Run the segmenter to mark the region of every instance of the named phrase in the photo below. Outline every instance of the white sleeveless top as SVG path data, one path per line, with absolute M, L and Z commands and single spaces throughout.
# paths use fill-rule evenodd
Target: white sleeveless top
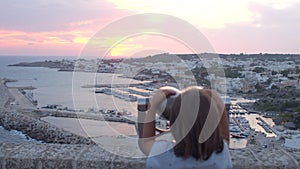
M 232 163 L 230 155 L 228 146 L 226 142 L 224 142 L 224 147 L 222 152 L 218 153 L 213 152 L 209 159 L 205 160 L 200 160 L 202 159 L 196 160 L 195 158 L 191 157 L 184 159 L 175 155 L 173 147 L 174 147 L 174 143 L 166 141 L 158 141 L 153 144 L 146 164 L 147 168 L 148 169 L 162 169 L 160 168 L 166 169 L 170 168 L 171 169 L 222 169 L 231 169 L 232 167 Z

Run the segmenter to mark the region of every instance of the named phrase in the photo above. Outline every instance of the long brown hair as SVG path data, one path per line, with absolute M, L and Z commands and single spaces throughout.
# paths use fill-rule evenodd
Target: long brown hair
M 203 91 L 207 93 L 210 97 L 212 97 L 216 100 L 217 104 L 223 112 L 222 117 L 220 121 L 223 134 L 223 139 L 227 141 L 227 144 L 229 144 L 230 140 L 229 123 L 229 119 L 228 113 L 226 109 L 225 105 L 223 101 L 216 91 L 211 89 L 203 89 Z
M 215 120 L 216 124 L 215 125 L 211 132 L 204 133 L 204 135 L 208 135 L 206 140 L 202 142 L 199 139 L 202 130 L 206 124 L 205 124 L 210 113 L 214 115 L 222 115 L 223 112 L 218 105 L 214 104 L 219 102 L 212 98 L 212 94 L 202 89 L 195 87 L 190 87 L 184 91 L 175 99 L 170 117 L 171 131 L 174 137 L 176 144 L 174 150 L 176 156 L 186 158 L 191 156 L 198 160 L 199 159 L 207 160 L 213 152 L 217 153 L 222 152 L 224 146 L 223 139 L 223 135 L 221 126 L 220 122 Z

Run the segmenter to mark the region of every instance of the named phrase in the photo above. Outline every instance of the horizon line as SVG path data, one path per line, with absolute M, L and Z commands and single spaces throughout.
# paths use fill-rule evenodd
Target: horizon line
M 141 58 L 151 56 L 166 54 L 175 55 L 185 55 L 202 54 L 210 54 L 227 55 L 267 55 L 265 54 L 272 55 L 300 55 L 300 51 L 299 53 L 295 53 L 291 52 L 292 53 L 281 52 L 283 53 L 275 52 L 257 52 L 249 53 L 245 52 L 235 53 L 220 53 L 216 52 L 214 53 L 210 52 L 196 53 L 170 53 L 164 52 L 166 53 L 161 53 L 150 55 L 138 57 L 118 56 L 109 57 L 105 57 L 105 58 L 114 59 L 131 58 Z M 0 55 L 0 57 L 77 57 L 79 58 L 81 56 L 71 55 Z M 85 56 L 88 58 L 92 58 L 99 57 L 101 56 Z

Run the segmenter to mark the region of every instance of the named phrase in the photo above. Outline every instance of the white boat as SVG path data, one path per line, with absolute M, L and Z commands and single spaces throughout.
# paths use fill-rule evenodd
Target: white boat
M 241 132 L 241 130 L 236 126 L 230 126 L 230 132 Z
M 137 101 L 137 96 L 131 95 L 130 93 L 129 97 L 130 101 L 135 102 L 133 101 Z

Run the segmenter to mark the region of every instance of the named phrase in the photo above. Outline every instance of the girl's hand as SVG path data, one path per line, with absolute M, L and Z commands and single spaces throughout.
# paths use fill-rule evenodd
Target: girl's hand
M 157 90 L 155 94 L 153 96 L 150 102 L 150 109 L 156 109 L 157 106 L 164 100 L 168 97 L 172 95 L 175 95 L 177 93 L 177 89 L 169 87 L 161 87 L 161 88 Z

